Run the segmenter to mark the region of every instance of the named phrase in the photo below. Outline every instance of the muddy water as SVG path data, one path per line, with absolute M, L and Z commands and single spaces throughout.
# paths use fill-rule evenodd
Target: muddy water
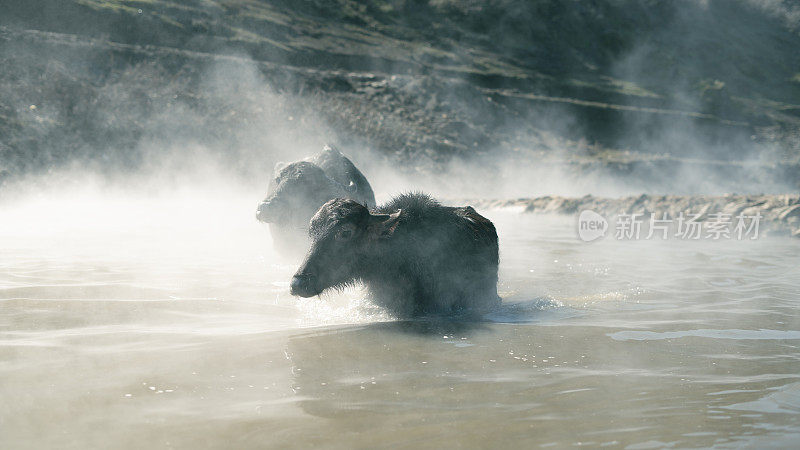
M 640 448 L 712 446 L 789 447 L 800 442 L 800 241 L 764 238 L 751 242 L 580 242 L 571 219 L 489 211 L 501 237 L 501 292 L 505 305 L 476 322 L 434 319 L 398 322 L 365 301 L 359 289 L 302 301 L 288 296 L 287 281 L 295 267 L 272 254 L 268 233 L 251 218 L 255 200 L 228 192 L 125 198 L 109 194 L 30 199 L 0 206 L 0 448 L 106 448 L 423 447 L 568 447 L 577 445 Z

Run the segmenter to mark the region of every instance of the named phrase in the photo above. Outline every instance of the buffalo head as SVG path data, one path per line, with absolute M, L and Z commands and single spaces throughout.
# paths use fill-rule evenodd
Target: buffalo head
M 283 166 L 276 166 L 274 178 L 270 184 L 270 194 L 259 205 L 256 216 L 259 221 L 267 223 L 275 223 L 293 226 L 304 226 L 322 204 L 332 198 L 346 195 L 353 187 L 343 185 L 329 178 L 321 168 L 310 162 L 302 161 Z
M 309 232 L 312 242 L 311 247 L 305 259 L 291 281 L 291 294 L 307 298 L 316 295 L 329 288 L 344 286 L 363 277 L 381 257 L 381 253 L 389 248 L 386 243 L 391 238 L 399 223 L 402 211 L 398 210 L 391 214 L 373 214 L 364 206 L 353 200 L 339 198 L 326 202 L 311 219 Z

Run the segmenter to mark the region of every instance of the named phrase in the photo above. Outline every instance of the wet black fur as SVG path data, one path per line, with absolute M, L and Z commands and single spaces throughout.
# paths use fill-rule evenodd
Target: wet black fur
M 424 193 L 401 194 L 374 210 L 372 214 L 390 214 L 401 211 L 396 227 L 389 236 L 377 238 L 369 234 L 371 224 L 375 219 L 365 207 L 351 200 L 337 199 L 324 204 L 311 221 L 310 232 L 313 242 L 310 252 L 298 273 L 319 284 L 320 290 L 339 287 L 357 280 L 363 281 L 370 291 L 374 301 L 400 316 L 448 313 L 469 309 L 482 309 L 499 303 L 496 289 L 498 262 L 498 238 L 493 224 L 470 207 L 445 207 Z M 346 224 L 353 224 L 359 233 L 350 241 L 343 243 L 335 239 L 336 233 Z

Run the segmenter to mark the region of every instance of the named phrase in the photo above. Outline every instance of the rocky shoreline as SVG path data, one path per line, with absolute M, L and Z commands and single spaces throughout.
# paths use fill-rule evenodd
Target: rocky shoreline
M 683 196 L 641 194 L 643 195 L 618 198 L 597 197 L 590 195 L 579 197 L 548 196 L 499 200 L 469 200 L 470 204 L 479 209 L 491 209 L 518 208 L 527 213 L 576 215 L 585 210 L 590 210 L 607 217 L 619 215 L 642 214 L 647 221 L 652 213 L 661 218 L 665 213 L 668 218 L 676 218 L 682 213 L 686 215 L 697 215 L 697 221 L 704 222 L 717 219 L 719 214 L 734 219 L 738 216 L 762 216 L 759 220 L 761 229 L 772 236 L 791 236 L 800 239 L 800 194 L 764 195 L 742 195 L 734 194 L 718 196 L 695 195 Z

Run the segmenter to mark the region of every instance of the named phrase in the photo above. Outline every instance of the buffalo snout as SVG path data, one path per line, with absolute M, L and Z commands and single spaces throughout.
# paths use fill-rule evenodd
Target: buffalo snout
M 292 279 L 290 285 L 290 291 L 291 295 L 298 296 L 306 298 L 311 297 L 320 293 L 315 284 L 315 279 L 313 275 L 307 274 L 295 274 Z
M 256 219 L 262 222 L 270 223 L 275 221 L 275 216 L 273 211 L 275 206 L 269 201 L 265 201 L 260 203 L 257 210 Z

